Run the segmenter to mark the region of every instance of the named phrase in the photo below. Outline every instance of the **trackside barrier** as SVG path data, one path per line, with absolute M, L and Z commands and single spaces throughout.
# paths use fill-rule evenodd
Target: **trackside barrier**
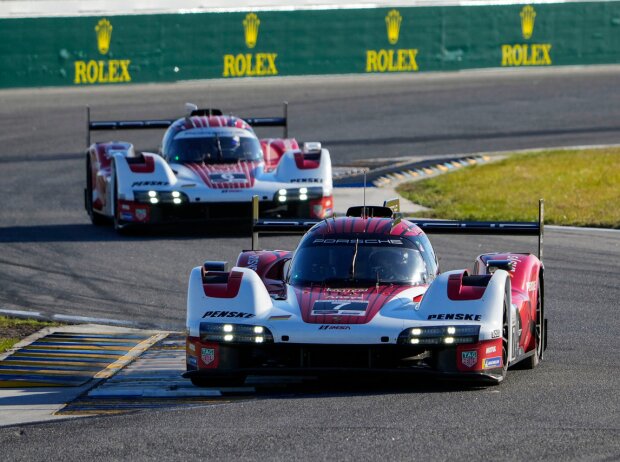
M 486 68 L 538 67 L 573 65 L 613 64 L 620 62 L 620 1 L 593 1 L 589 2 L 399 7 L 395 8 L 362 8 L 262 11 L 248 11 L 170 14 L 22 18 L 0 18 L 0 88 L 44 86 L 76 86 L 166 82 L 198 79 L 375 73 L 409 73 Z
M 544 217 L 544 199 L 539 199 L 538 222 L 508 222 L 474 221 L 432 220 L 407 219 L 421 228 L 426 234 L 471 234 L 484 235 L 488 234 L 497 235 L 529 235 L 538 237 L 538 257 L 541 261 L 543 256 Z M 258 242 L 259 234 L 303 234 L 322 220 L 269 219 L 260 219 L 258 212 L 259 197 L 254 195 L 252 201 L 252 250 L 258 249 Z M 355 216 L 359 216 L 359 209 L 391 209 L 394 217 L 401 218 L 400 213 L 394 210 L 400 210 L 399 199 L 391 199 L 384 202 L 383 207 L 361 206 L 350 209 Z

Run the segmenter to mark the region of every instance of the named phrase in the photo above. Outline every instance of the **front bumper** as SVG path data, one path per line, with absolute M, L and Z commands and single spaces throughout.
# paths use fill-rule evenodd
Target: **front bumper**
M 187 337 L 187 370 L 186 377 L 197 377 L 212 378 L 255 375 L 269 375 L 324 376 L 379 375 L 383 374 L 404 375 L 427 374 L 497 383 L 502 380 L 501 360 L 497 367 L 484 367 L 486 359 L 477 354 L 497 345 L 493 341 L 480 342 L 476 344 L 445 347 L 427 347 L 392 344 L 354 345 L 328 344 L 293 344 L 275 343 L 258 345 L 254 344 L 236 344 L 204 343 L 195 337 Z M 461 363 L 462 358 L 470 358 L 475 350 L 476 363 L 467 362 L 467 367 Z
M 167 224 L 176 223 L 228 222 L 232 220 L 249 223 L 252 212 L 252 202 L 184 202 L 180 204 L 168 203 L 152 204 L 128 201 L 119 201 L 119 221 L 122 226 L 133 225 Z M 259 216 L 267 218 L 307 218 L 311 219 L 322 218 L 332 215 L 331 196 L 314 201 L 289 201 L 285 203 L 280 203 L 276 201 L 260 201 L 259 206 Z

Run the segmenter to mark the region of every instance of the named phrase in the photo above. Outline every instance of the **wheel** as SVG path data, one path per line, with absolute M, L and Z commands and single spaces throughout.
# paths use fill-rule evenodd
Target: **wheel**
M 119 216 L 118 193 L 118 184 L 116 172 L 114 164 L 113 181 L 114 186 L 113 195 L 113 223 L 115 231 L 120 234 L 127 234 L 127 230 L 125 222 L 122 221 Z
M 526 369 L 531 369 L 535 368 L 543 357 L 544 343 L 544 327 L 543 292 L 541 288 L 542 279 L 539 279 L 538 284 L 537 296 L 536 315 L 534 334 L 535 345 L 533 354 L 523 361 L 523 367 Z
M 90 219 L 92 224 L 96 226 L 100 226 L 106 224 L 106 220 L 105 217 L 98 213 L 94 212 L 93 207 L 92 200 L 93 194 L 92 173 L 91 168 L 90 157 L 87 153 L 86 164 L 86 181 L 85 202 L 85 206 Z
M 501 381 L 505 378 L 507 373 L 509 358 L 508 351 L 509 353 L 509 337 L 510 327 L 509 318 L 508 314 L 510 309 L 509 297 L 506 293 L 504 297 L 503 308 L 503 314 L 502 337 L 502 366 Z

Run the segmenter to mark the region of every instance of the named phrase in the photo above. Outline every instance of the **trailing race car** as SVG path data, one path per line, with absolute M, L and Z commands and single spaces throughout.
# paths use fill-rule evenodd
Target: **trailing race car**
M 190 271 L 187 306 L 187 376 L 197 385 L 242 381 L 248 374 L 305 375 L 371 373 L 414 373 L 427 372 L 497 383 L 505 378 L 508 367 L 520 363 L 529 369 L 535 367 L 542 358 L 546 342 L 546 321 L 544 315 L 544 268 L 542 262 L 542 200 L 537 223 L 508 223 L 435 221 L 423 222 L 403 219 L 387 207 L 352 207 L 345 216 L 316 222 L 260 220 L 254 215 L 253 250 L 258 242 L 257 232 L 290 232 L 309 228 L 294 252 L 260 250 L 242 251 L 232 271 L 225 271 L 225 262 L 206 262 Z M 500 252 L 480 255 L 474 260 L 473 271 L 459 270 L 440 273 L 436 256 L 425 232 L 466 233 L 527 234 L 539 236 L 539 257 L 525 253 Z M 398 210 L 397 200 L 389 205 Z
M 287 137 L 286 104 L 284 118 L 240 118 L 224 114 L 218 109 L 198 109 L 195 105 L 187 104 L 187 116 L 174 120 L 111 121 L 88 121 L 89 143 L 91 130 L 149 129 L 166 128 L 159 154 L 136 152 L 132 143 L 115 141 L 94 143 L 88 148 L 86 159 L 85 207 L 93 223 L 100 224 L 112 220 L 117 231 L 129 225 L 226 220 L 237 217 L 246 220 L 250 217 L 252 196 L 259 196 L 260 216 L 312 218 L 320 219 L 331 216 L 333 210 L 331 161 L 329 152 L 317 142 L 305 143 L 300 147 L 295 139 Z M 285 126 L 284 139 L 258 139 L 251 126 Z

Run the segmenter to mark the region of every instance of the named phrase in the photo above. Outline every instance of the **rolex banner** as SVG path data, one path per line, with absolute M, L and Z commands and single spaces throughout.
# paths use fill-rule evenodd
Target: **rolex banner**
M 52 18 L 0 19 L 0 87 L 108 85 L 198 79 L 366 73 L 408 73 L 486 68 L 604 64 L 620 62 L 620 1 L 605 2 L 469 6 L 275 11 Z

